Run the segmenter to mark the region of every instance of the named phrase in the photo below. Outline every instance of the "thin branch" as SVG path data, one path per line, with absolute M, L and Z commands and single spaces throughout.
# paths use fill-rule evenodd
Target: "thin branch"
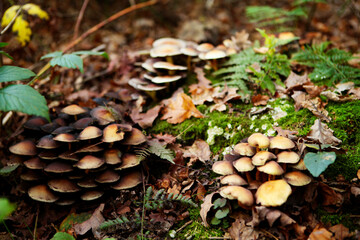
M 84 0 L 83 4 L 79 13 L 79 16 L 78 16 L 76 24 L 74 29 L 74 33 L 73 40 L 77 39 L 78 37 L 80 25 L 84 15 L 84 13 L 89 2 L 89 0 Z
M 17 12 L 15 16 L 14 17 L 6 27 L 1 31 L 0 35 L 4 34 L 11 26 L 14 22 L 16 19 L 20 14 L 22 10 L 23 6 L 20 6 L 20 7 Z

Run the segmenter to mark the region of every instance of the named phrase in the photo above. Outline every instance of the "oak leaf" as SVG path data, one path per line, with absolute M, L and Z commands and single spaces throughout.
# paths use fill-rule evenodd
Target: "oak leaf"
M 207 215 L 213 205 L 212 200 L 213 195 L 217 192 L 214 192 L 205 196 L 204 201 L 201 205 L 200 214 L 201 217 L 204 225 L 206 226 L 204 227 L 209 227 L 209 224 L 207 222 Z
M 324 228 L 320 228 L 318 225 L 312 232 L 309 236 L 308 240 L 335 240 L 335 237 L 334 239 L 333 234 L 326 229 Z
M 140 113 L 140 112 L 139 108 L 137 108 L 133 109 L 130 115 L 131 119 L 136 123 L 138 124 L 144 129 L 152 126 L 153 122 L 157 117 L 160 111 L 161 108 L 162 107 L 158 105 L 150 109 L 145 113 Z
M 196 140 L 191 147 L 186 147 L 184 153 L 183 157 L 190 157 L 190 165 L 197 160 L 199 160 L 204 163 L 209 160 L 210 160 L 211 154 L 210 148 L 208 144 L 208 143 L 203 140 Z
M 303 85 L 308 82 L 309 82 L 307 74 L 301 75 L 303 76 L 298 75 L 293 72 L 291 72 L 287 79 L 286 78 L 285 82 L 284 82 L 287 88 L 287 91 L 289 91 L 295 88 L 301 87 Z
M 311 139 L 316 140 L 323 144 L 337 145 L 341 143 L 342 141 L 334 136 L 333 133 L 334 131 L 328 127 L 325 123 L 323 123 L 318 119 L 317 119 L 312 127 L 308 137 Z
M 193 84 L 189 86 L 189 92 L 191 95 L 192 100 L 195 105 L 199 105 L 204 104 L 205 101 L 209 102 L 213 102 L 214 100 L 213 96 L 212 96 L 214 92 L 214 88 L 211 85 L 211 81 L 206 78 L 204 72 L 202 68 L 197 68 L 194 70 L 197 75 L 197 78 L 199 82 L 197 84 Z
M 99 234 L 98 229 L 101 223 L 103 223 L 105 220 L 101 213 L 104 209 L 105 204 L 103 202 L 93 213 L 91 217 L 87 220 L 79 224 L 74 225 L 74 229 L 76 234 L 81 235 L 83 235 L 91 229 L 95 237 L 100 237 L 100 232 Z

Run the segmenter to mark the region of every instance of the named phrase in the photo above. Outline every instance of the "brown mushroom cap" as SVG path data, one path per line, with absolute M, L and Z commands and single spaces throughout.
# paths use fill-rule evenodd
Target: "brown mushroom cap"
M 61 142 L 66 142 L 70 143 L 72 142 L 76 142 L 78 141 L 75 135 L 74 134 L 66 133 L 62 133 L 60 134 L 59 134 L 53 138 L 55 140 Z
M 109 169 L 104 172 L 96 177 L 95 181 L 101 183 L 112 183 L 118 181 L 120 179 L 120 175 L 112 170 L 109 170 Z
M 253 147 L 248 144 L 250 143 L 239 143 L 234 146 L 234 151 L 238 154 L 242 155 L 243 156 L 250 156 L 248 157 L 255 155 L 256 151 L 257 150 Z
M 307 175 L 302 172 L 298 171 L 295 171 L 287 173 L 284 176 L 285 180 L 291 185 L 296 186 L 303 186 L 309 184 L 311 181 L 312 180 L 310 176 Z
M 42 169 L 44 168 L 46 164 L 39 159 L 38 157 L 33 157 L 35 158 L 32 158 L 26 161 L 24 161 L 24 164 L 27 168 L 32 169 Z
M 188 67 L 173 64 L 168 62 L 160 61 L 159 62 L 155 62 L 153 65 L 153 66 L 155 69 L 159 69 L 176 70 L 186 70 L 187 68 Z
M 227 185 L 236 186 L 247 185 L 247 183 L 242 177 L 237 174 L 233 174 L 229 175 L 222 177 L 220 181 L 222 183 L 220 184 Z
M 163 76 L 154 76 L 154 77 L 147 74 L 144 74 L 144 77 L 154 83 L 157 84 L 172 82 L 180 80 L 183 77 L 180 75 L 175 75 L 167 76 L 169 75 Z
M 276 157 L 273 153 L 266 151 L 260 151 L 252 157 L 252 161 L 253 165 L 257 166 L 261 166 L 265 164 L 267 160 L 276 159 Z
M 277 155 L 277 159 L 278 163 L 285 163 L 294 164 L 298 162 L 299 162 L 300 158 L 298 154 L 296 152 L 288 151 L 283 151 Z
M 294 142 L 291 140 L 285 137 L 281 136 L 277 136 L 270 139 L 270 144 L 269 148 L 272 149 L 282 149 L 282 150 L 294 148 L 295 146 Z
M 93 178 L 86 178 L 79 180 L 77 183 L 77 185 L 83 188 L 93 188 L 98 186 L 98 185 Z
M 200 58 L 204 60 L 208 60 L 224 58 L 227 56 L 225 51 L 218 49 L 213 49 L 207 52 L 203 55 L 199 55 Z
M 62 109 L 61 112 L 69 115 L 77 115 L 87 112 L 86 110 L 79 106 L 75 104 L 71 104 L 73 105 L 70 105 Z
M 270 175 L 281 175 L 285 172 L 284 171 L 280 165 L 276 162 L 275 161 L 272 161 L 268 162 L 264 165 L 257 168 L 260 171 Z
M 102 130 L 97 127 L 93 126 L 89 126 L 87 127 L 81 131 L 78 137 L 79 140 L 87 140 L 96 138 L 101 136 L 102 134 Z
M 58 142 L 53 139 L 54 138 L 53 135 L 44 135 L 39 141 L 36 146 L 38 148 L 49 149 L 53 149 L 57 148 L 61 146 L 61 143 Z
M 270 141 L 268 137 L 260 133 L 254 133 L 248 138 L 248 142 L 250 145 L 251 146 L 261 148 L 268 148 L 270 144 Z
M 83 147 L 76 151 L 76 153 L 93 152 L 91 153 L 98 152 L 105 150 L 100 146 L 97 144 L 89 144 L 91 145 L 87 145 Z
M 121 177 L 120 181 L 116 184 L 111 187 L 116 190 L 120 190 L 132 188 L 136 186 L 142 182 L 142 176 L 141 172 L 137 171 L 134 171 L 130 172 Z
M 76 184 L 67 179 L 53 179 L 49 181 L 48 180 L 48 184 L 49 188 L 56 192 L 67 193 L 79 192 L 80 188 L 76 186 Z
M 37 150 L 36 146 L 34 142 L 30 140 L 24 140 L 20 142 L 13 145 L 9 148 L 9 151 L 14 154 L 26 156 L 33 156 L 37 154 Z
M 92 125 L 94 121 L 93 118 L 89 117 L 84 117 L 86 118 L 82 118 L 76 121 L 73 125 L 74 128 L 78 130 L 81 130 L 89 126 L 90 125 Z
M 20 175 L 20 179 L 24 181 L 37 181 L 41 179 L 41 178 L 38 173 L 38 172 L 30 170 L 25 172 Z
M 290 195 L 292 191 L 290 186 L 285 180 L 281 179 L 280 180 L 276 180 L 268 181 L 262 184 L 257 190 L 256 195 L 255 193 L 256 198 L 256 202 L 264 206 L 279 206 L 285 203 Z
M 218 174 L 223 175 L 227 175 L 234 174 L 235 172 L 234 168 L 231 162 L 229 161 L 216 161 L 212 166 L 212 171 Z
M 58 200 L 54 203 L 61 206 L 66 206 L 71 205 L 76 202 L 74 201 L 76 200 L 69 198 L 62 198 Z
M 307 170 L 307 168 L 305 164 L 303 159 L 300 159 L 300 161 L 294 165 L 290 166 L 293 168 L 299 170 Z
M 74 153 L 76 152 L 71 151 L 68 151 L 61 153 L 58 157 L 61 159 L 73 161 L 77 161 L 75 162 L 79 161 L 79 157 Z
M 248 189 L 238 186 L 225 186 L 220 189 L 220 195 L 225 198 L 232 200 L 236 199 L 237 200 L 243 205 L 248 206 L 252 206 L 254 203 L 254 199 L 252 193 Z
M 64 173 L 73 171 L 73 167 L 70 164 L 62 162 L 59 162 L 55 161 L 57 162 L 52 162 L 45 167 L 44 170 L 44 171 L 54 173 Z
M 41 130 L 41 126 L 42 126 L 48 123 L 48 122 L 49 121 L 42 117 L 33 117 L 24 123 L 24 128 L 32 130 L 36 130 L 37 131 Z
M 55 130 L 51 132 L 51 134 L 56 135 L 64 133 L 69 133 L 75 130 L 74 129 L 72 126 L 62 126 L 55 129 Z
M 85 201 L 90 201 L 95 200 L 101 197 L 104 193 L 105 192 L 94 190 L 92 191 L 88 191 L 83 194 L 82 194 L 80 198 Z
M 233 162 L 233 165 L 237 171 L 242 172 L 246 172 L 251 171 L 256 167 L 252 164 L 252 160 L 248 157 L 243 157 Z
M 132 128 L 131 133 L 130 131 L 129 135 L 126 135 L 124 141 L 123 139 L 122 144 L 127 145 L 138 145 L 147 141 L 146 137 L 142 132 L 142 131 L 136 128 Z
M 50 203 L 54 202 L 59 199 L 46 185 L 39 185 L 32 187 L 28 190 L 28 194 L 30 197 L 31 198 L 37 201 L 45 202 Z
M 90 115 L 95 119 L 98 121 L 99 125 L 106 125 L 115 121 L 116 120 L 113 114 L 110 110 L 111 108 L 107 107 L 107 108 L 100 106 L 91 110 Z
M 38 155 L 38 157 L 42 158 L 40 159 L 50 160 L 54 160 L 58 158 L 58 154 L 52 150 L 45 150 L 41 152 Z
M 105 162 L 108 164 L 113 165 L 121 163 L 121 158 L 122 154 L 120 150 L 113 148 L 115 149 L 107 149 L 104 154 Z
M 101 167 L 105 162 L 104 160 L 91 155 L 87 155 L 81 159 L 76 165 L 79 169 L 95 169 Z
M 103 133 L 103 137 L 102 141 L 104 142 L 108 142 L 109 143 L 119 141 L 123 139 L 125 134 L 123 130 L 122 132 L 121 129 L 119 126 L 119 124 L 111 124 L 104 128 Z
M 199 45 L 198 45 L 196 49 L 197 51 L 202 52 L 207 52 L 213 49 L 214 49 L 214 45 L 213 45 L 210 43 L 203 43 Z
M 121 159 L 122 162 L 121 165 L 114 169 L 116 170 L 120 170 L 133 167 L 139 165 L 140 163 L 140 162 L 139 158 L 134 154 L 127 153 L 123 155 Z

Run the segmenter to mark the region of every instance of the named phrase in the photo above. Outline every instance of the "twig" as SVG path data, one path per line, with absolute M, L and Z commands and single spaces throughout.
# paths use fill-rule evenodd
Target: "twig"
M 79 13 L 79 16 L 78 16 L 76 24 L 74 29 L 74 33 L 73 40 L 75 40 L 78 36 L 80 25 L 84 15 L 84 13 L 89 2 L 89 0 L 84 0 L 83 4 Z
M 23 7 L 24 6 L 20 6 L 20 7 L 17 12 L 15 16 L 14 17 L 6 27 L 1 31 L 0 35 L 4 34 L 10 27 L 14 22 L 21 12 Z
M 210 237 L 207 239 L 221 239 L 219 240 L 226 239 L 233 239 L 230 237 Z
M 191 220 L 187 222 L 181 227 L 177 230 L 175 232 L 177 233 L 183 230 L 186 226 L 190 225 L 193 221 L 194 220 Z
M 140 235 L 141 233 L 140 239 L 143 240 L 144 238 L 143 232 L 144 228 L 144 224 L 145 212 L 146 211 L 145 206 L 145 196 L 146 192 L 145 187 L 144 174 L 142 169 L 142 175 L 143 191 L 144 195 L 143 200 L 142 212 L 141 223 L 141 230 Z

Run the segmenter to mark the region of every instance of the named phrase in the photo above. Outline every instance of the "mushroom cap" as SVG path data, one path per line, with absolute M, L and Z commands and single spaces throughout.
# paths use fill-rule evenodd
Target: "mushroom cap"
M 94 121 L 94 119 L 90 117 L 85 117 L 83 118 L 82 118 L 76 121 L 73 125 L 74 128 L 78 130 L 81 130 L 89 126 L 90 125 L 92 125 Z
M 120 170 L 133 167 L 139 165 L 141 161 L 139 159 L 135 154 L 126 153 L 122 156 L 121 161 L 121 165 L 114 169 L 116 170 Z
M 279 206 L 285 203 L 290 195 L 292 191 L 290 186 L 285 180 L 281 179 L 280 180 L 276 180 L 268 181 L 262 184 L 257 190 L 256 195 L 255 193 L 256 199 L 256 203 L 260 204 L 264 206 Z
M 133 78 L 128 81 L 128 83 L 129 85 L 136 89 L 143 91 L 158 91 L 166 88 L 166 86 L 160 86 L 152 83 L 145 80 L 142 80 L 137 78 Z
M 270 144 L 270 142 L 269 138 L 261 133 L 254 133 L 248 138 L 248 142 L 251 146 L 261 148 L 268 148 Z
M 37 201 L 45 202 L 50 203 L 54 202 L 59 199 L 46 185 L 39 185 L 32 187 L 28 190 L 28 194 L 30 197 L 31 198 Z
M 218 174 L 223 175 L 227 175 L 234 174 L 235 172 L 234 168 L 231 162 L 229 161 L 216 161 L 212 166 L 212 171 Z
M 120 150 L 118 149 L 112 148 L 114 149 L 107 149 L 104 154 L 104 158 L 106 163 L 112 165 L 118 164 L 121 163 L 121 158 L 120 158 L 122 154 Z
M 103 150 L 104 149 L 97 144 L 89 144 L 91 145 L 87 145 L 83 147 L 76 151 L 76 153 L 89 152 L 99 152 Z
M 237 174 L 233 174 L 229 175 L 222 177 L 220 181 L 222 183 L 220 184 L 226 185 L 237 186 L 246 185 L 248 184 L 242 177 Z
M 48 120 L 42 117 L 32 117 L 32 118 L 25 122 L 23 126 L 27 129 L 34 130 L 38 131 L 41 130 L 41 126 L 42 126 L 48 123 Z
M 102 166 L 105 162 L 104 160 L 91 155 L 87 155 L 81 159 L 76 165 L 79 169 L 96 169 Z
M 119 141 L 123 139 L 125 134 L 124 131 L 121 131 L 120 125 L 115 123 L 113 124 L 111 124 L 104 128 L 103 133 L 103 137 L 102 141 L 105 142 L 114 142 Z
M 298 171 L 295 171 L 287 173 L 284 176 L 285 180 L 291 185 L 296 186 L 303 186 L 309 184 L 311 181 L 312 180 L 310 176 L 307 175 L 302 172 Z
M 277 136 L 270 139 L 270 144 L 269 148 L 272 149 L 282 149 L 282 150 L 294 148 L 295 146 L 294 142 L 291 140 L 285 137 L 281 136 Z
M 291 166 L 293 168 L 299 170 L 307 170 L 307 168 L 303 159 L 299 159 L 301 160 L 297 163 Z
M 68 151 L 61 153 L 58 157 L 61 159 L 73 161 L 77 161 L 76 162 L 80 159 L 79 158 L 75 153 L 76 152 L 71 151 Z
M 79 140 L 87 140 L 96 138 L 101 136 L 102 134 L 102 130 L 97 127 L 93 126 L 89 126 L 87 127 L 81 131 L 78 137 Z
M 26 156 L 33 156 L 37 154 L 37 150 L 36 146 L 34 142 L 30 140 L 24 140 L 20 142 L 13 145 L 9 148 L 9 151 L 14 154 Z
M 295 38 L 295 37 L 294 33 L 290 32 L 283 32 L 279 33 L 279 34 L 278 38 L 283 40 L 288 39 Z
M 152 58 L 161 57 L 172 56 L 179 55 L 181 54 L 180 49 L 181 48 L 180 46 L 172 45 L 166 44 L 168 45 L 162 45 L 155 47 L 150 50 L 150 55 Z
M 88 191 L 81 195 L 80 198 L 85 201 L 90 201 L 95 200 L 101 197 L 104 193 L 105 192 L 94 190 L 90 191 Z
M 202 52 L 207 52 L 215 48 L 213 44 L 209 43 L 203 43 L 199 45 L 196 48 L 197 51 Z
M 237 50 L 236 49 L 231 47 L 232 48 L 227 48 L 226 51 L 226 55 L 229 56 L 237 53 Z
M 79 180 L 77 183 L 77 185 L 83 188 L 93 188 L 98 186 L 98 185 L 93 178 L 86 178 Z
M 204 55 L 202 55 L 202 57 L 199 55 L 200 58 L 204 60 L 208 60 L 224 58 L 227 56 L 225 51 L 218 49 L 213 49 L 209 51 Z
M 53 149 L 57 148 L 61 146 L 61 144 L 53 139 L 54 138 L 53 135 L 49 134 L 51 135 L 46 135 L 41 138 L 40 139 L 36 146 L 38 148 L 49 149 Z
M 269 161 L 264 165 L 257 168 L 260 171 L 270 175 L 281 175 L 285 172 L 284 171 L 280 165 L 277 162 L 273 161 Z
M 243 156 L 251 156 L 255 155 L 256 151 L 257 150 L 253 147 L 248 144 L 250 143 L 239 143 L 234 146 L 234 151 L 239 154 Z
M 49 188 L 56 192 L 67 193 L 71 193 L 80 191 L 80 188 L 74 183 L 67 179 L 53 179 L 49 181 L 48 180 L 48 184 Z
M 225 198 L 232 200 L 236 199 L 237 200 L 242 204 L 246 206 L 252 206 L 254 203 L 254 198 L 252 194 L 248 189 L 238 186 L 225 186 L 220 189 L 220 195 Z
M 66 142 L 70 143 L 72 142 L 76 142 L 78 141 L 75 135 L 74 134 L 66 133 L 62 133 L 60 134 L 59 134 L 53 138 L 56 141 L 62 142 Z
M 37 172 L 30 170 L 25 172 L 20 175 L 20 179 L 24 181 L 37 181 L 41 179 L 41 178 Z
M 122 144 L 127 145 L 138 145 L 142 143 L 146 142 L 147 138 L 146 137 L 142 132 L 142 131 L 136 128 L 132 128 L 131 132 L 125 136 L 125 138 L 122 142 Z
M 112 170 L 108 170 L 110 169 L 107 170 L 96 177 L 95 181 L 101 183 L 112 183 L 118 181 L 120 179 L 120 175 Z
M 112 186 L 112 188 L 116 190 L 120 190 L 132 188 L 136 186 L 142 182 L 142 176 L 141 172 L 137 171 L 127 172 L 124 176 L 122 176 L 119 182 Z
M 156 61 L 157 60 L 153 59 L 149 58 L 151 59 L 146 59 L 145 62 L 144 62 L 140 65 L 146 70 L 152 72 L 156 72 L 156 71 L 153 66 L 153 65 Z
M 153 66 L 155 69 L 159 69 L 176 70 L 186 70 L 187 68 L 188 67 L 172 64 L 174 63 L 171 63 L 163 61 L 158 61 L 160 62 L 155 62 L 153 65 Z
M 280 163 L 285 163 L 294 164 L 300 161 L 300 157 L 296 152 L 290 151 L 283 151 L 277 155 L 277 162 Z
M 54 203 L 61 206 L 66 206 L 71 205 L 75 203 L 75 200 L 70 198 L 61 198 Z
M 191 56 L 194 57 L 198 55 L 198 50 L 197 52 L 196 48 L 190 46 L 186 46 L 186 47 L 180 49 L 180 52 L 185 55 L 187 56 Z
M 252 161 L 253 165 L 257 166 L 261 166 L 265 164 L 267 160 L 276 159 L 276 157 L 273 153 L 266 151 L 259 151 L 259 152 L 255 154 L 256 155 L 252 157 Z
M 99 106 L 91 110 L 90 115 L 95 119 L 98 121 L 99 125 L 106 125 L 110 123 L 115 122 L 116 119 L 110 109 L 112 109 L 113 108 Z
M 251 171 L 256 167 L 252 164 L 252 160 L 248 157 L 243 157 L 233 162 L 233 165 L 237 171 L 242 172 L 246 172 Z
M 158 84 L 172 82 L 177 81 L 183 77 L 180 75 L 175 75 L 157 76 L 153 77 L 147 74 L 144 74 L 144 77 L 154 83 Z
M 186 42 L 183 40 L 174 38 L 166 37 L 165 38 L 161 38 L 154 41 L 152 45 L 154 47 L 158 47 L 164 45 L 173 45 L 179 47 L 184 47 L 186 46 Z
M 44 170 L 45 172 L 58 173 L 64 173 L 73 171 L 73 167 L 69 164 L 67 163 L 61 162 L 55 161 L 57 162 L 52 162 L 45 167 Z
M 75 129 L 71 126 L 62 126 L 55 129 L 55 130 L 51 132 L 51 134 L 56 135 L 64 133 L 69 133 L 73 131 Z
M 77 115 L 87 112 L 86 110 L 79 106 L 75 104 L 71 104 L 73 105 L 70 105 L 62 109 L 61 112 L 69 115 Z
M 46 164 L 39 159 L 41 158 L 35 157 L 33 158 L 32 158 L 28 160 L 24 161 L 24 164 L 27 168 L 32 169 L 42 169 L 44 168 Z
M 38 155 L 38 157 L 42 158 L 40 159 L 50 160 L 54 160 L 58 158 L 58 154 L 55 151 L 51 150 L 45 150 L 41 152 Z

